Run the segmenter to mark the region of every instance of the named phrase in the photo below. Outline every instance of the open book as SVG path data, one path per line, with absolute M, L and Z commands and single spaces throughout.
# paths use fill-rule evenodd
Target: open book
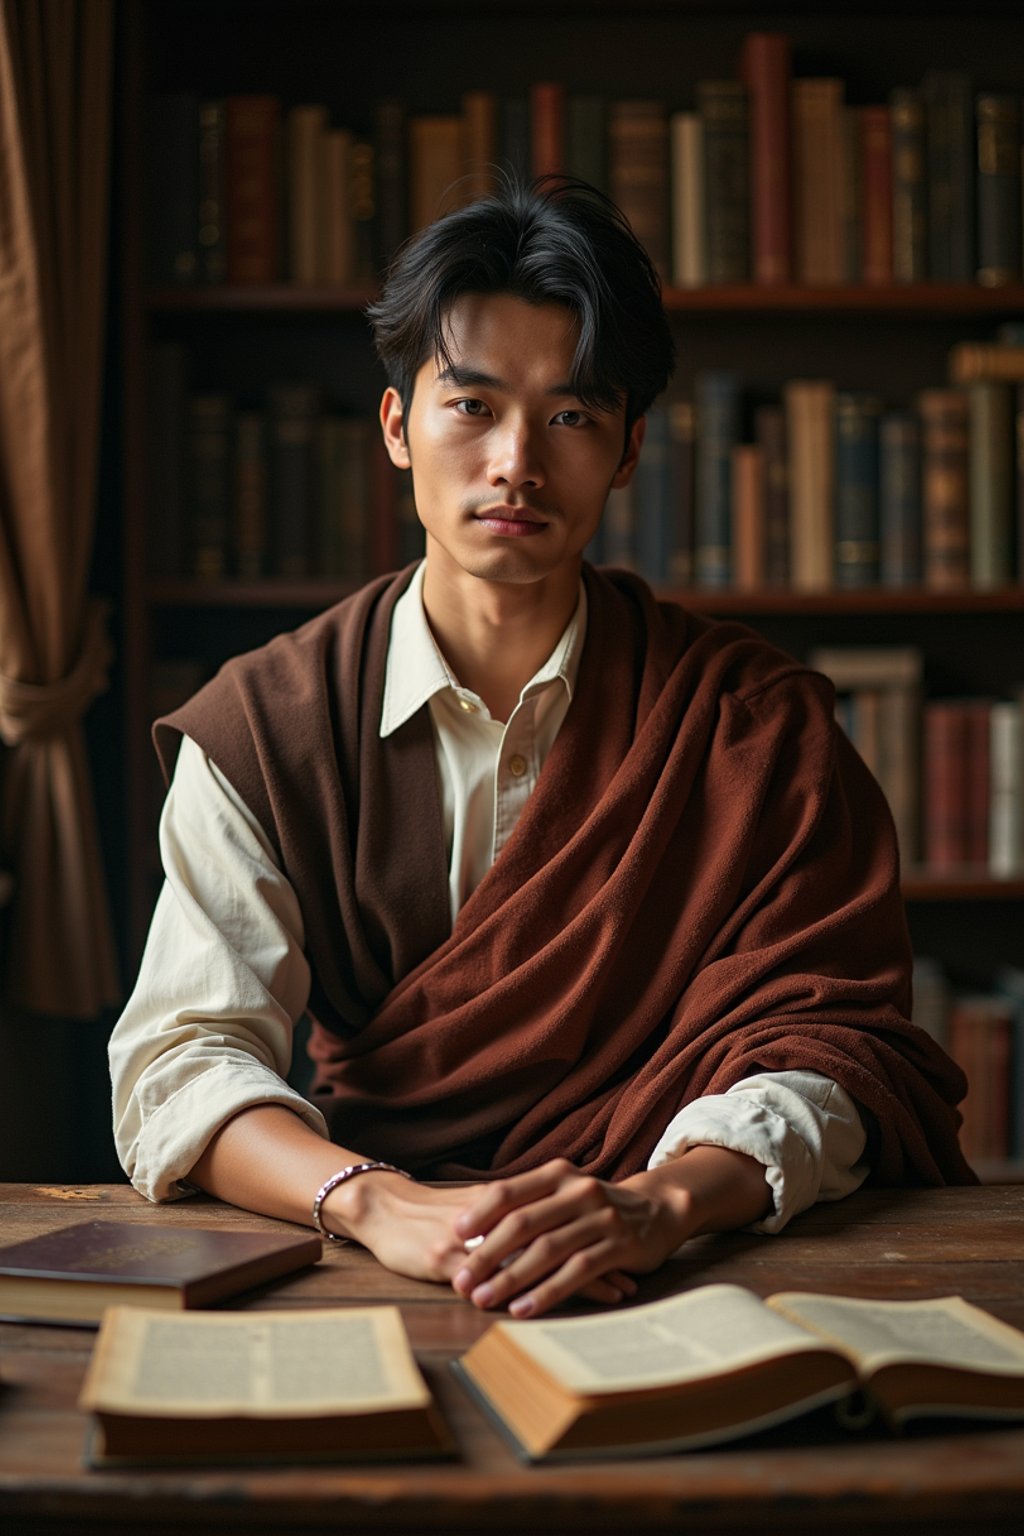
M 415 1360 L 397 1307 L 179 1314 L 129 1307 L 106 1311 L 78 1403 L 95 1419 L 88 1457 L 93 1464 L 265 1460 L 405 1459 L 448 1451 L 448 1436 Z
M 917 1302 L 884 1302 L 787 1291 L 763 1300 L 738 1285 L 714 1284 L 645 1306 L 580 1318 L 496 1323 L 455 1366 L 458 1373 L 528 1459 L 666 1451 L 720 1443 L 776 1424 L 833 1401 L 850 1425 L 878 1414 L 894 1428 L 915 1415 L 973 1415 L 1024 1419 L 1024 1335 L 957 1297 Z

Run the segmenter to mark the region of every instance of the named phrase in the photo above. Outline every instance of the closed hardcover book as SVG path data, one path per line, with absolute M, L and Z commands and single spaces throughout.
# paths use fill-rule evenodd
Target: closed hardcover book
M 608 150 L 606 126 L 607 109 L 604 99 L 600 95 L 571 93 L 567 105 L 567 157 L 569 173 L 584 180 L 602 192 L 608 192 Z
M 949 1052 L 967 1074 L 968 1092 L 961 1108 L 963 1123 L 960 1136 L 963 1149 L 969 1160 L 1003 1160 L 1009 1155 L 1011 1140 L 1011 1103 L 1012 1079 L 1010 1061 L 1015 1022 L 1015 1012 L 1012 1000 L 993 993 L 957 995 L 950 1008 Z
M 863 276 L 863 176 L 861 124 L 859 110 L 855 107 L 844 104 L 841 123 L 842 131 L 843 171 L 840 183 L 841 201 L 841 215 L 845 282 L 852 284 L 861 283 Z
M 229 95 L 225 101 L 225 199 L 227 223 L 227 281 L 242 284 L 266 284 L 278 281 L 282 271 L 282 177 L 281 103 L 275 96 L 263 95 Z
M 186 455 L 188 498 L 188 562 L 191 573 L 203 580 L 220 580 L 229 572 L 232 508 L 233 428 L 234 406 L 230 396 L 221 393 L 192 395 L 189 400 Z
M 717 588 L 729 587 L 732 579 L 731 537 L 732 516 L 731 453 L 740 440 L 741 395 L 738 375 L 724 370 L 710 370 L 697 375 L 694 382 L 695 432 L 695 522 L 694 579 L 696 585 Z
M 835 469 L 834 384 L 827 380 L 794 380 L 785 385 L 784 396 L 789 464 L 790 505 L 790 583 L 796 591 L 823 591 L 832 587 L 834 580 L 834 503 Z
M 739 444 L 733 448 L 731 469 L 732 517 L 731 541 L 732 549 L 732 582 L 737 591 L 758 592 L 765 584 L 765 468 L 763 452 L 757 444 Z
M 695 414 L 691 399 L 673 399 L 668 404 L 669 468 L 671 486 L 672 534 L 669 554 L 668 581 L 682 587 L 690 586 L 694 579 L 695 447 Z
M 268 406 L 271 564 L 274 575 L 292 578 L 310 576 L 314 571 L 314 527 L 316 515 L 316 425 L 321 409 L 320 389 L 314 384 L 301 382 L 273 384 L 267 391 Z
M 643 448 L 631 485 L 636 512 L 638 565 L 641 575 L 652 585 L 662 585 L 670 579 L 670 565 L 675 529 L 673 498 L 674 491 L 667 407 L 660 404 L 649 410 Z
M 922 515 L 924 586 L 949 591 L 970 585 L 968 402 L 964 390 L 928 389 L 917 398 L 922 430 Z
M 789 282 L 792 276 L 792 219 L 790 102 L 792 45 L 790 37 L 784 33 L 748 32 L 742 47 L 739 74 L 748 92 L 750 136 L 750 174 L 752 275 L 755 282 L 770 285 Z
M 1014 462 L 1015 396 L 1011 384 L 978 379 L 967 386 L 969 409 L 970 584 L 979 588 L 993 588 L 1009 583 L 1014 576 L 1015 468 Z
M 988 866 L 995 877 L 1010 878 L 1024 873 L 1024 700 L 993 702 L 990 713 L 990 792 Z
M 915 87 L 898 87 L 891 92 L 889 99 L 892 133 L 893 251 L 893 277 L 897 283 L 920 283 L 928 277 L 928 246 L 925 107 L 922 95 Z
M 194 92 L 175 92 L 155 94 L 148 105 L 146 124 L 146 191 L 147 277 L 153 286 L 194 284 L 200 276 L 198 236 L 200 99 Z
M 532 175 L 564 174 L 566 169 L 567 151 L 566 89 L 564 83 L 548 81 L 532 84 L 529 95 L 529 114 Z
M 225 106 L 223 100 L 209 100 L 202 103 L 199 110 L 199 153 L 198 224 L 199 276 L 204 283 L 217 284 L 225 281 L 227 274 L 226 218 L 224 181 L 225 171 Z
M 354 263 L 354 279 L 358 285 L 367 285 L 375 281 L 376 273 L 375 261 L 376 257 L 377 207 L 376 147 L 370 138 L 358 136 L 353 139 L 350 158 L 351 174 L 350 188 Z
M 879 425 L 883 404 L 879 396 L 861 391 L 838 391 L 835 398 L 836 443 L 835 452 L 835 582 L 839 587 L 863 587 L 878 583 L 880 568 L 879 447 Z
M 750 147 L 747 92 L 741 82 L 730 80 L 697 82 L 696 103 L 702 126 L 704 191 L 705 251 L 707 282 L 714 284 L 746 283 L 750 276 L 750 212 L 749 169 Z
M 932 281 L 961 283 L 974 281 L 976 271 L 975 248 L 975 137 L 974 92 L 971 77 L 966 71 L 953 69 L 928 69 L 920 85 L 925 106 L 929 268 Z
M 324 228 L 327 193 L 324 150 L 328 123 L 328 109 L 322 104 L 303 104 L 290 108 L 285 121 L 286 162 L 287 166 L 286 201 L 289 264 L 288 276 L 296 284 L 311 286 L 324 280 L 326 271 Z
M 932 700 L 925 703 L 923 717 L 923 814 L 922 835 L 924 863 L 934 872 L 947 872 L 959 869 L 969 862 L 968 806 L 970 737 L 969 714 L 963 700 Z
M 918 416 L 909 410 L 895 409 L 883 412 L 879 427 L 880 578 L 882 585 L 892 587 L 913 587 L 921 584 L 923 572 L 922 557 L 921 429 Z
M 790 576 L 790 529 L 788 452 L 784 409 L 778 404 L 763 404 L 754 410 L 754 436 L 762 455 L 764 467 L 765 523 L 765 585 L 775 587 L 788 587 Z
M 317 503 L 314 540 L 314 565 L 318 574 L 334 576 L 353 581 L 364 580 L 374 573 L 371 553 L 372 505 L 370 453 L 370 437 L 374 424 L 362 417 L 329 416 L 318 422 L 315 431 L 318 458 Z
M 1022 275 L 1021 125 L 1019 96 L 1012 93 L 984 92 L 977 96 L 977 281 L 984 286 L 994 287 L 1019 282 Z
M 967 384 L 979 380 L 989 380 L 1007 383 L 1024 383 L 1024 342 L 1011 343 L 1006 341 L 986 342 L 972 341 L 955 345 L 949 352 L 949 381 L 953 384 Z
M 670 190 L 672 243 L 672 281 L 675 286 L 688 289 L 702 286 L 707 280 L 703 126 L 697 112 L 676 112 L 671 115 L 669 127 L 671 152 Z
M 964 704 L 967 721 L 967 779 L 966 846 L 967 862 L 980 871 L 988 865 L 991 774 L 990 754 L 992 701 L 988 699 L 971 699 Z
M 599 556 L 603 564 L 639 572 L 639 555 L 637 522 L 638 514 L 633 485 L 631 483 L 621 487 L 613 488 L 608 495 L 600 529 Z M 597 559 L 597 550 L 589 557 Z
M 498 147 L 498 99 L 495 92 L 488 90 L 473 90 L 465 93 L 462 98 L 464 186 L 463 201 L 468 203 L 487 196 L 494 190 Z
M 404 103 L 398 97 L 383 97 L 375 103 L 374 117 L 375 235 L 375 263 L 377 271 L 385 271 L 408 234 L 408 185 L 407 125 Z
M 315 1263 L 321 1257 L 321 1240 L 313 1235 L 262 1233 L 194 1227 L 176 1222 L 124 1222 L 97 1220 L 74 1223 L 0 1249 L 0 1317 L 88 1325 L 97 1323 L 108 1305 L 128 1305 L 165 1310 L 205 1307 Z
M 269 480 L 266 415 L 263 411 L 241 410 L 236 416 L 233 506 L 233 570 L 240 578 L 253 580 L 267 574 L 269 535 Z
M 892 127 L 889 107 L 885 105 L 869 105 L 857 109 L 860 128 L 862 208 L 861 228 L 862 244 L 861 280 L 867 285 L 884 286 L 893 282 L 893 216 Z
M 663 281 L 668 282 L 670 271 L 669 208 L 669 140 L 668 117 L 664 105 L 654 99 L 613 101 L 609 106 L 607 131 L 609 188 L 612 199 L 626 216 L 636 236 L 645 247 Z
M 328 129 L 324 136 L 323 152 L 325 197 L 323 213 L 324 223 L 324 258 L 323 279 L 327 284 L 344 287 L 354 283 L 356 272 L 355 235 L 353 212 L 352 162 L 354 135 L 350 129 Z
M 459 207 L 463 197 L 463 128 L 461 115 L 413 116 L 409 124 L 410 168 L 410 224 L 413 232 L 418 232 L 445 214 Z
M 798 281 L 810 285 L 842 284 L 845 270 L 841 184 L 844 164 L 842 118 L 844 98 L 843 80 L 833 77 L 794 78 L 792 85 L 794 227 L 795 274 Z

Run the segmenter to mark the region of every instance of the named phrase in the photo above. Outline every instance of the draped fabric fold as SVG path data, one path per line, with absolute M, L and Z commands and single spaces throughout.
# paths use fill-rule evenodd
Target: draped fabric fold
M 118 996 L 117 970 L 81 718 L 105 682 L 111 655 L 104 607 L 86 591 L 94 529 L 101 396 L 106 278 L 112 51 L 112 0 L 0 0 L 0 737 L 6 745 L 2 800 L 3 857 L 16 882 L 8 936 L 7 999 L 23 1009 L 90 1018 Z

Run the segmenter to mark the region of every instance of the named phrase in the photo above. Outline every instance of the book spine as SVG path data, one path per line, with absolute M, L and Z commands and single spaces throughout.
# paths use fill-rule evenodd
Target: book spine
M 150 574 L 157 577 L 181 576 L 186 573 L 185 529 L 188 492 L 185 475 L 188 422 L 188 353 L 181 343 L 171 342 L 157 344 L 149 352 L 148 365 L 146 496 L 147 514 L 146 539 Z
M 225 108 L 223 100 L 204 101 L 199 110 L 198 246 L 199 250 L 199 275 L 204 283 L 215 284 L 224 282 L 227 276 L 226 215 L 224 189 L 225 161 Z
M 749 202 L 749 134 L 747 93 L 739 81 L 699 81 L 696 90 L 697 107 L 703 130 L 705 221 L 705 261 L 708 282 L 718 284 L 747 282 L 750 272 Z
M 921 583 L 923 574 L 922 553 L 921 434 L 919 419 L 910 411 L 892 410 L 884 413 L 879 426 L 880 578 L 883 585 L 893 587 L 911 587 Z
M 1014 472 L 1016 492 L 1017 580 L 1024 584 L 1024 383 L 1016 386 L 1014 398 Z
M 609 183 L 612 197 L 627 218 L 636 236 L 645 247 L 662 279 L 667 282 L 670 274 L 669 227 L 668 118 L 665 108 L 658 101 L 614 101 L 609 108 L 608 130 Z
M 668 575 L 671 582 L 682 587 L 692 585 L 694 578 L 695 460 L 695 413 L 693 403 L 690 399 L 677 399 L 670 402 L 668 409 L 670 456 L 672 531 L 670 546 Z
M 844 82 L 832 77 L 794 79 L 792 83 L 795 234 L 795 261 L 797 280 L 810 285 L 829 285 L 842 283 L 844 271 L 841 182 L 843 171 L 842 116 Z
M 697 112 L 676 112 L 670 119 L 671 162 L 672 278 L 674 285 L 683 288 L 700 288 L 707 281 L 704 176 L 703 126 Z
M 716 370 L 698 374 L 694 382 L 695 424 L 695 543 L 694 576 L 697 585 L 718 588 L 727 587 L 731 580 L 731 523 L 732 519 L 731 454 L 740 437 L 740 390 L 738 376 L 726 371 Z
M 949 590 L 968 586 L 970 575 L 969 529 L 968 402 L 964 391 L 935 389 L 923 391 L 919 397 L 919 411 L 922 427 L 922 517 L 924 584 L 929 588 Z
M 229 282 L 243 284 L 275 283 L 281 274 L 281 108 L 278 98 L 263 96 L 228 96 L 225 102 L 225 201 L 227 212 L 227 270 Z
M 891 92 L 889 100 L 892 130 L 893 260 L 893 277 L 896 282 L 913 283 L 922 281 L 928 276 L 927 267 L 928 230 L 926 201 L 925 130 L 924 103 L 920 91 L 909 87 L 900 87 Z
M 860 283 L 863 279 L 863 175 L 861 129 L 859 112 L 855 107 L 843 106 L 841 118 L 843 173 L 840 182 L 842 237 L 845 281 L 852 284 Z
M 146 188 L 147 276 L 154 286 L 195 284 L 199 275 L 198 227 L 199 177 L 199 98 L 191 92 L 156 94 L 150 104 L 146 125 Z
M 935 69 L 927 71 L 921 84 L 925 109 L 927 196 L 929 243 L 928 269 L 932 280 L 943 282 L 969 282 L 975 279 L 974 231 L 975 221 L 974 180 L 974 99 L 971 79 L 964 71 Z
M 637 535 L 637 516 L 632 484 L 610 490 L 607 500 L 600 530 L 600 558 L 604 564 L 634 571 L 639 570 L 639 557 Z
M 892 131 L 890 112 L 888 106 L 867 106 L 858 109 L 861 141 L 862 205 L 862 281 L 870 285 L 887 285 L 893 281 L 893 220 Z
M 324 281 L 339 286 L 351 285 L 355 278 L 355 235 L 352 211 L 352 154 L 354 135 L 348 129 L 331 129 L 324 136 L 324 155 L 325 204 L 324 213 Z
M 770 404 L 757 407 L 754 416 L 754 436 L 762 454 L 764 464 L 765 528 L 765 584 L 774 587 L 788 587 L 790 576 L 789 566 L 790 524 L 788 462 L 785 413 L 781 406 Z
M 502 167 L 518 179 L 525 180 L 530 176 L 532 163 L 531 140 L 531 103 L 527 96 L 510 96 L 501 98 L 499 109 L 499 138 L 501 162 Z
M 1022 269 L 1021 244 L 1021 169 L 1020 108 L 1018 96 L 1008 93 L 982 93 L 977 96 L 977 171 L 978 251 L 977 281 L 984 286 L 1001 286 L 1020 281 Z
M 789 282 L 792 276 L 792 217 L 790 119 L 791 65 L 791 40 L 787 34 L 755 32 L 746 35 L 740 58 L 740 77 L 748 93 L 750 132 L 750 225 L 753 281 L 770 285 Z
M 650 584 L 659 585 L 668 581 L 674 530 L 673 486 L 671 470 L 668 411 L 659 404 L 649 411 L 642 453 L 632 481 L 633 499 L 636 517 L 637 558 L 640 572 Z
M 465 93 L 462 98 L 464 154 L 464 202 L 469 203 L 489 195 L 494 189 L 494 177 L 497 158 L 498 124 L 498 103 L 496 93 L 488 90 L 476 90 Z
M 758 592 L 765 584 L 765 468 L 763 452 L 757 444 L 739 444 L 733 447 L 731 465 L 732 521 L 731 535 L 733 584 L 738 591 Z
M 834 384 L 824 380 L 791 380 L 784 392 L 789 463 L 790 504 L 790 566 L 792 587 L 800 592 L 828 590 L 833 584 L 834 533 L 833 520 L 835 472 L 834 459 Z
M 1024 382 L 1024 344 L 967 342 L 958 344 L 951 349 L 949 356 L 949 377 L 952 384 L 964 384 L 983 379 L 1013 383 Z
M 194 575 L 204 580 L 222 579 L 227 573 L 230 536 L 232 437 L 232 401 L 225 394 L 198 394 L 190 397 L 188 449 L 190 503 L 190 566 Z
M 410 120 L 410 223 L 413 231 L 418 232 L 458 206 L 461 196 L 460 181 L 463 166 L 462 117 L 450 115 L 418 116 Z
M 375 255 L 377 220 L 376 189 L 376 148 L 370 139 L 354 137 L 350 152 L 350 168 L 351 220 L 354 280 L 361 284 L 373 283 L 376 274 Z
M 327 131 L 327 108 L 318 104 L 291 107 L 285 122 L 287 157 L 287 220 L 289 251 L 289 276 L 292 281 L 304 285 L 314 285 L 322 279 L 326 267 L 322 223 L 325 204 L 324 137 Z
M 316 496 L 316 421 L 320 410 L 318 389 L 312 384 L 283 384 L 272 386 L 268 392 L 270 491 L 269 501 L 274 574 L 293 578 L 311 575 L 313 560 L 313 530 Z
M 529 98 L 530 116 L 531 163 L 533 176 L 565 173 L 567 158 L 566 117 L 566 89 L 562 82 L 539 82 L 531 87 Z
M 967 747 L 967 776 L 965 822 L 965 849 L 967 862 L 979 868 L 987 868 L 989 855 L 989 825 L 991 774 L 990 751 L 991 725 L 991 702 L 987 700 L 972 700 L 965 704 Z
M 606 124 L 606 107 L 603 97 L 591 94 L 570 94 L 567 105 L 567 159 L 570 173 L 584 180 L 602 192 L 608 192 L 608 154 Z
M 408 234 L 408 173 L 406 143 L 406 118 L 403 102 L 394 97 L 384 97 L 377 102 L 374 111 L 374 162 L 376 215 L 375 242 L 375 263 L 377 271 L 385 271 Z
M 861 587 L 878 583 L 880 562 L 879 513 L 879 423 L 883 404 L 879 397 L 861 392 L 840 391 L 835 396 L 836 443 L 835 452 L 835 581 L 840 587 Z
M 967 813 L 968 783 L 968 718 L 966 708 L 958 701 L 930 701 L 924 705 L 923 719 L 924 809 L 922 833 L 924 858 L 929 868 L 937 872 L 953 870 L 965 864 L 968 858 Z
M 237 575 L 244 579 L 256 579 L 266 574 L 268 537 L 268 472 L 266 415 L 261 411 L 239 411 L 236 421 L 233 499 L 233 566 Z
M 969 475 L 970 573 L 972 586 L 989 588 L 1008 583 L 1013 575 L 1014 473 L 1014 394 L 1011 385 L 978 379 L 967 387 L 969 414 Z
M 371 417 L 364 422 L 368 463 L 369 498 L 368 502 L 370 527 L 368 541 L 370 572 L 375 575 L 385 574 L 398 570 L 400 563 L 397 506 L 399 490 L 399 472 L 391 462 L 376 420 Z
M 988 865 L 990 871 L 995 877 L 1011 878 L 1024 872 L 1024 703 L 1014 702 L 993 702 L 990 715 L 990 799 Z

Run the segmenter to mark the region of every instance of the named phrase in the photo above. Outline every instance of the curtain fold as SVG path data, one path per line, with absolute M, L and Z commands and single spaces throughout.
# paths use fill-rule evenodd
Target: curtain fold
M 105 684 L 111 655 L 104 608 L 87 591 L 94 527 L 102 391 L 109 187 L 113 24 L 111 0 L 0 0 L 0 738 L 5 744 L 2 804 L 3 857 L 15 880 L 8 932 L 7 998 L 21 1008 L 87 1019 L 118 998 L 118 978 L 81 717 Z

